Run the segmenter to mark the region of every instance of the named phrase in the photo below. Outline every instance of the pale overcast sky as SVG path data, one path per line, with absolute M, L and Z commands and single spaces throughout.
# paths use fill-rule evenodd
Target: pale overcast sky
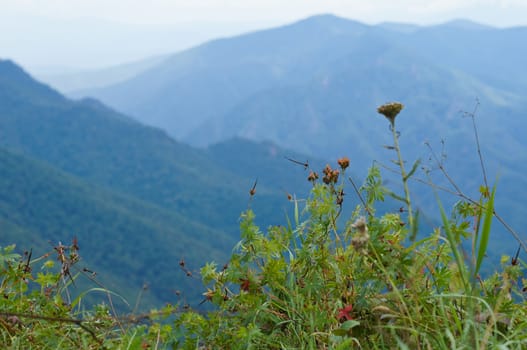
M 62 69 L 94 68 L 135 60 L 152 55 L 173 52 L 215 37 L 233 35 L 242 32 L 284 24 L 316 14 L 329 13 L 371 24 L 387 21 L 420 24 L 435 24 L 454 19 L 463 18 L 500 27 L 527 25 L 527 0 L 316 0 L 96 0 L 0 0 L 0 58 L 11 58 L 31 69 L 56 68 Z

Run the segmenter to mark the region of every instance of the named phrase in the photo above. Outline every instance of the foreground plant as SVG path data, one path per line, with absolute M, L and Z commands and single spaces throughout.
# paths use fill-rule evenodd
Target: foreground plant
M 378 111 L 390 121 L 399 168 L 406 195 L 398 196 L 384 187 L 379 168 L 372 165 L 362 186 L 358 187 L 352 179 L 345 177 L 351 161 L 346 157 L 339 159 L 336 166 L 326 165 L 320 175 L 311 168 L 307 179 L 314 185 L 306 201 L 293 200 L 294 216 L 287 226 L 272 226 L 264 232 L 255 224 L 255 214 L 250 209 L 242 213 L 240 226 L 241 238 L 227 264 L 208 263 L 201 270 L 204 285 L 203 302 L 211 312 L 199 312 L 184 305 L 169 305 L 145 315 L 118 317 L 112 306 L 99 305 L 88 311 L 78 307 L 81 299 L 71 297 L 67 290 L 77 277 L 72 268 L 79 259 L 77 241 L 68 246 L 60 244 L 54 249 L 55 260 L 45 256 L 33 259 L 30 252 L 22 256 L 13 253 L 13 247 L 6 247 L 0 253 L 0 343 L 5 348 L 94 348 L 152 349 L 165 348 L 210 349 L 482 349 L 490 348 L 517 349 L 527 348 L 527 307 L 524 296 L 527 285 L 524 275 L 526 265 L 517 257 L 504 257 L 495 272 L 481 276 L 495 212 L 494 207 L 495 188 L 489 189 L 486 178 L 478 200 L 472 200 L 454 186 L 461 200 L 448 216 L 438 199 L 438 213 L 442 219 L 441 225 L 417 240 L 418 223 L 413 213 L 408 181 L 414 176 L 419 163 L 406 173 L 394 121 L 402 108 L 402 104 L 392 103 L 380 107 Z M 351 182 L 358 198 L 350 217 L 342 217 L 345 190 L 346 179 Z M 394 212 L 376 214 L 376 205 L 385 200 L 385 194 L 401 201 L 404 207 Z M 190 272 L 182 259 L 178 266 L 189 276 Z M 256 195 L 256 181 L 250 192 L 251 199 Z M 52 270 L 58 260 L 60 269 Z M 307 169 L 310 165 L 298 162 Z
M 207 264 L 201 271 L 207 290 L 204 294 L 204 300 L 214 305 L 215 310 L 206 315 L 190 311 L 181 315 L 174 323 L 180 334 L 177 343 L 178 347 L 213 349 L 217 348 L 302 349 L 394 348 L 439 349 L 461 348 L 484 349 L 488 347 L 521 348 L 527 346 L 527 310 L 523 294 L 523 265 L 516 257 L 512 265 L 508 257 L 503 259 L 501 269 L 484 280 L 479 276 L 489 238 L 493 212 L 494 191 L 485 193 L 475 206 L 472 202 L 456 206 L 452 221 L 441 211 L 444 224 L 419 241 L 414 241 L 417 225 L 412 212 L 408 181 L 415 172 L 419 163 L 415 163 L 409 172 L 405 171 L 395 129 L 395 118 L 402 108 L 402 104 L 390 104 L 379 107 L 379 112 L 387 117 L 391 125 L 405 192 L 403 200 L 409 215 L 405 218 L 401 217 L 403 210 L 374 217 L 375 203 L 392 193 L 383 188 L 379 168 L 372 166 L 363 186 L 357 190 L 361 201 L 345 224 L 340 217 L 344 196 L 344 173 L 350 162 L 348 158 L 337 161 L 341 169 L 325 166 L 321 183 L 317 173 L 311 170 L 307 179 L 313 183 L 313 189 L 303 209 L 296 200 L 294 221 L 290 225 L 270 227 L 265 234 L 254 223 L 255 214 L 250 209 L 242 214 L 240 241 L 228 264 L 221 267 L 214 263 Z M 464 240 L 473 241 L 476 248 L 468 256 L 461 246 Z M 475 220 L 484 223 L 472 229 L 471 223 Z M 474 209 L 468 216 L 468 207 Z

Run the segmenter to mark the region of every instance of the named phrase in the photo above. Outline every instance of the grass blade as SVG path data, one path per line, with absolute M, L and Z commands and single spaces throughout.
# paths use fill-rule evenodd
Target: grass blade
M 494 198 L 495 194 L 496 186 L 494 186 L 486 207 L 485 215 L 483 225 L 477 250 L 477 257 L 475 269 L 474 274 L 477 275 L 481 267 L 482 262 L 486 252 L 490 235 L 491 225 L 494 212 Z

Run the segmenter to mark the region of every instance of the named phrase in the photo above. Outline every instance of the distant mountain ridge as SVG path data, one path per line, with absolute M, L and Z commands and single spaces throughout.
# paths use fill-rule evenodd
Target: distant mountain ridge
M 476 117 L 482 149 L 492 180 L 499 174 L 502 196 L 498 201 L 518 228 L 527 225 L 514 203 L 525 201 L 527 184 L 523 177 L 525 156 L 527 124 L 524 117 L 527 112 L 527 69 L 527 46 L 519 44 L 527 41 L 527 27 L 494 28 L 463 20 L 458 20 L 434 26 L 367 25 L 329 15 L 311 17 L 286 26 L 210 42 L 177 54 L 138 76 L 120 84 L 86 92 L 148 124 L 160 127 L 179 140 L 203 147 L 235 137 L 266 141 L 328 160 L 343 155 L 349 156 L 355 169 L 364 173 L 373 160 L 389 162 L 390 154 L 382 146 L 392 143 L 386 121 L 376 113 L 376 106 L 395 99 L 406 105 L 398 119 L 397 128 L 401 133 L 400 142 L 409 163 L 417 158 L 430 159 L 430 151 L 423 143 L 428 142 L 440 153 L 443 141 L 448 165 L 454 178 L 464 180 L 459 185 L 476 194 L 481 181 L 472 124 L 466 113 L 471 113 L 478 103 Z M 429 203 L 434 198 L 423 198 L 419 205 Z M 426 165 L 434 169 L 433 161 Z
M 337 62 L 348 59 L 352 62 L 374 62 L 380 59 L 380 52 L 370 50 L 376 47 L 398 52 L 408 57 L 421 57 L 421 65 L 431 65 L 447 74 L 457 70 L 486 87 L 501 89 L 512 94 L 520 94 L 527 85 L 527 76 L 522 63 L 527 57 L 527 49 L 516 45 L 527 37 L 527 28 L 498 29 L 463 20 L 457 20 L 434 26 L 389 25 L 383 24 L 372 26 L 330 15 L 319 15 L 285 26 L 225 39 L 216 40 L 177 54 L 135 77 L 113 86 L 77 93 L 76 96 L 91 95 L 147 124 L 160 127 L 176 138 L 198 145 L 209 144 L 228 137 L 220 133 L 217 138 L 207 139 L 207 127 L 211 122 L 222 125 L 229 123 L 232 115 L 243 113 L 241 106 L 263 94 L 284 89 L 302 89 L 324 74 L 348 74 L 352 72 L 331 72 L 332 65 L 343 66 Z M 477 90 L 462 89 L 461 94 L 467 93 L 473 98 L 480 95 Z M 241 125 L 237 125 L 235 132 L 240 136 L 244 136 Z M 364 71 L 365 75 L 380 78 L 374 71 Z M 379 89 L 379 93 L 389 97 L 392 92 Z M 353 81 L 357 88 L 368 81 Z M 362 64 L 361 69 L 375 69 L 375 65 L 366 66 Z M 353 69 L 350 63 L 347 70 Z M 375 80 L 374 84 L 384 82 Z M 384 97 L 379 95 L 378 102 Z

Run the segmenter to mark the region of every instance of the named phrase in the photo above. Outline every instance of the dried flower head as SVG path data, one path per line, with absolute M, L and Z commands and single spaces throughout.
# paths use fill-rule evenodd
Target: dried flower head
M 240 281 L 240 289 L 247 292 L 250 291 L 251 283 L 249 279 L 247 278 L 241 278 Z
M 326 175 L 330 175 L 332 173 L 332 169 L 328 163 L 323 170 L 323 173 Z
M 331 178 L 333 183 L 335 183 L 339 180 L 338 179 L 340 173 L 339 170 L 335 169 L 331 174 Z
M 323 177 L 323 181 L 326 185 L 327 184 L 337 183 L 338 179 L 340 173 L 338 169 L 332 169 L 329 165 L 325 165 L 327 166 L 323 169 L 323 173 L 326 175 Z
M 348 167 L 349 167 L 350 161 L 348 157 L 343 157 L 339 159 L 338 160 L 337 162 L 343 171 L 344 170 Z
M 315 182 L 319 177 L 317 173 L 312 171 L 311 170 L 308 176 L 308 181 L 313 182 Z
M 398 102 L 390 102 L 392 103 L 388 103 L 384 104 L 377 108 L 377 112 L 380 114 L 384 115 L 390 122 L 393 127 L 395 120 L 395 118 L 404 107 L 404 105 Z

